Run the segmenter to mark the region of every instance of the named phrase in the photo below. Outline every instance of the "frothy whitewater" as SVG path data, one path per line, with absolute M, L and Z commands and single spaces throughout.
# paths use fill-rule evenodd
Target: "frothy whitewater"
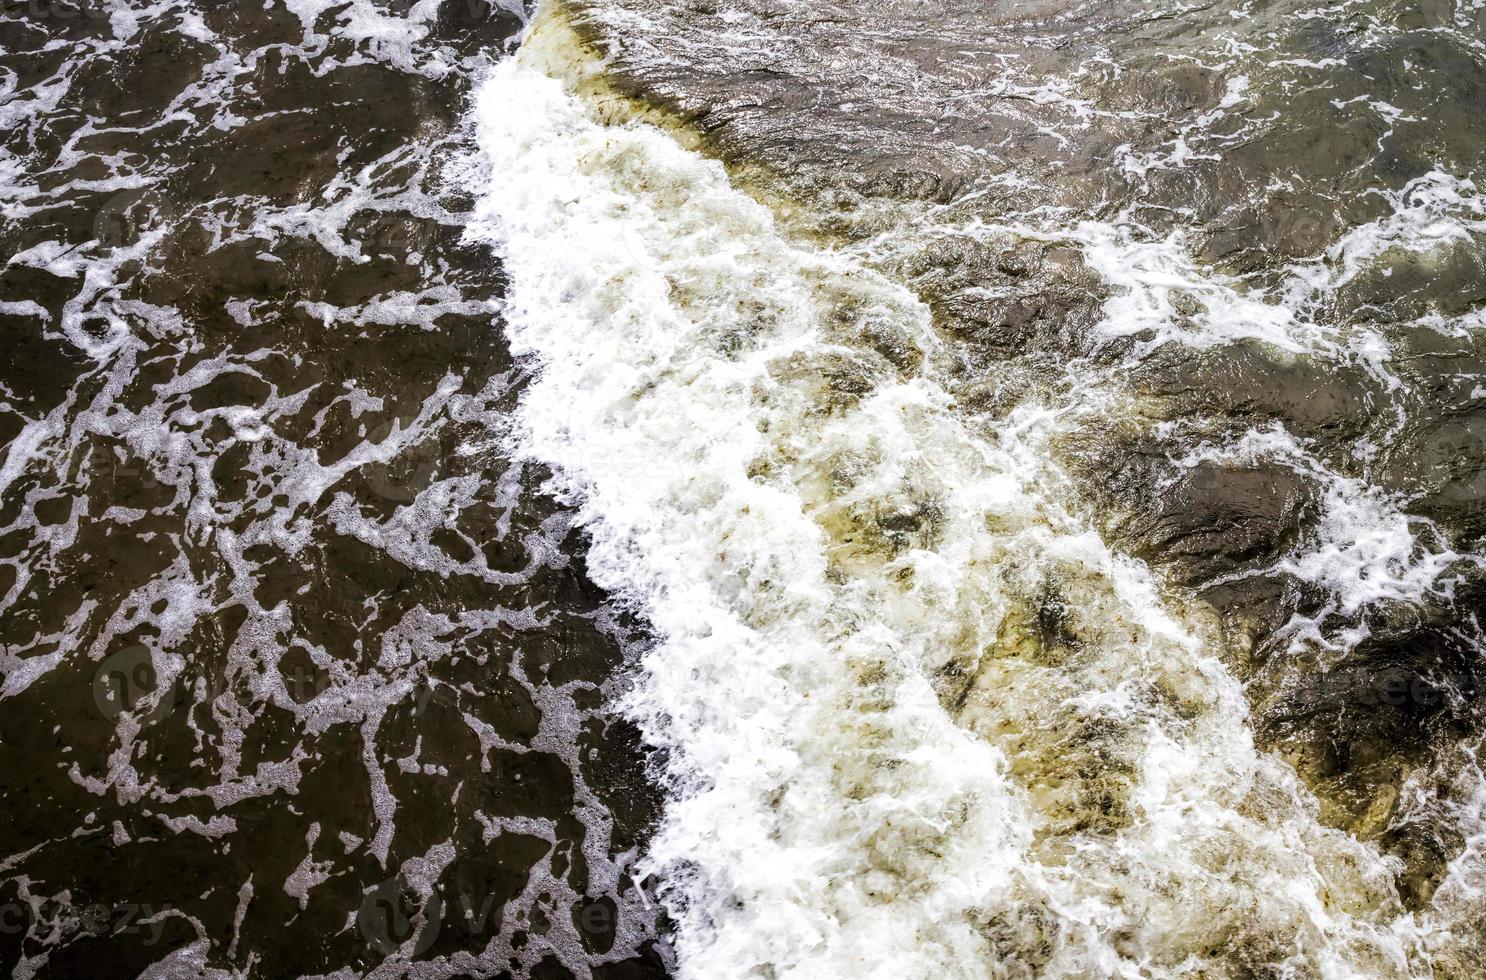
M 574 504 L 590 537 L 589 574 L 648 618 L 656 635 L 622 708 L 664 752 L 669 808 L 646 857 L 676 925 L 678 968 L 683 977 L 1234 976 L 1356 977 L 1480 975 L 1471 933 L 1481 879 L 1473 845 L 1462 849 L 1429 903 L 1408 910 L 1395 888 L 1401 860 L 1322 819 L 1320 805 L 1286 762 L 1257 748 L 1243 687 L 1222 659 L 1215 618 L 1101 535 L 1055 449 L 1091 424 L 1140 409 L 1113 372 L 1082 366 L 1072 384 L 1045 386 L 996 419 L 963 410 L 952 381 L 956 354 L 923 300 L 865 248 L 830 242 L 782 219 L 681 129 L 608 89 L 600 62 L 557 16 L 547 16 L 479 88 L 473 112 L 487 185 L 467 234 L 494 247 L 513 282 L 507 327 L 514 352 L 538 371 L 517 412 L 518 452 L 555 469 L 552 491 Z M 1297 265 L 1268 300 L 1247 295 L 1158 238 L 1139 245 L 1113 224 L 1065 222 L 1061 236 L 1109 286 L 1098 329 L 1111 338 L 1174 319 L 1167 300 L 1189 286 L 1214 324 L 1295 352 L 1331 348 L 1385 378 L 1387 365 L 1366 338 L 1291 323 L 1324 279 L 1372 248 L 1359 233 L 1316 266 Z M 1419 597 L 1459 555 L 1398 511 L 1392 498 L 1358 489 L 1324 466 L 1310 475 L 1335 490 L 1320 503 L 1341 533 L 1367 521 L 1375 544 L 1321 542 L 1286 568 L 1343 591 L 1348 577 Z M 1183 465 L 1305 451 L 1281 429 L 1194 449 Z M 1475 784 L 1465 775 L 1456 818 L 1467 826 Z M 1397 240 L 1406 216 L 1370 228 Z
M 1479 0 L 1104 0 L 872 0 L 257 0 L 17 0 L 0 5 L 0 710 L 0 975 L 18 978 L 637 980 L 1197 977 L 1204 978 L 1486 978 L 1486 150 L 1486 5 Z

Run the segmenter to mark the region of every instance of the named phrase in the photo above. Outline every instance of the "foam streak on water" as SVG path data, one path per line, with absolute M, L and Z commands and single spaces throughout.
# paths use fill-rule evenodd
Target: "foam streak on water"
M 596 581 L 644 611 L 659 635 L 625 708 L 652 741 L 668 748 L 671 807 L 647 858 L 666 883 L 682 974 L 689 977 L 1170 976 L 1425 976 L 1452 963 L 1445 897 L 1433 909 L 1428 941 L 1393 889 L 1397 860 L 1319 821 L 1316 804 L 1286 765 L 1256 750 L 1240 686 L 1217 659 L 1205 619 L 1163 598 L 1145 565 L 1111 551 L 1063 494 L 1048 447 L 1068 427 L 1067 414 L 1026 402 L 999 428 L 958 413 L 945 381 L 943 341 L 916 295 L 847 255 L 785 233 L 770 212 L 666 130 L 624 116 L 592 83 L 593 64 L 552 17 L 479 90 L 474 115 L 489 182 L 470 234 L 495 246 L 514 282 L 508 327 L 514 350 L 540 372 L 520 405 L 519 452 L 556 468 L 555 492 L 575 502 L 592 540 L 588 566 Z

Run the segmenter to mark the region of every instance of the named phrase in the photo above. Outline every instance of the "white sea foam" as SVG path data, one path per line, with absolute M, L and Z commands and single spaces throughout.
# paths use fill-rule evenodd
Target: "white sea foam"
M 1483 561 L 1479 555 L 1457 552 L 1440 529 L 1429 519 L 1407 513 L 1404 501 L 1362 480 L 1339 472 L 1317 457 L 1310 447 L 1277 423 L 1268 428 L 1251 430 L 1228 445 L 1201 444 L 1176 462 L 1185 469 L 1203 462 L 1238 463 L 1279 462 L 1310 478 L 1319 489 L 1321 514 L 1308 535 L 1296 548 L 1260 572 L 1281 572 L 1322 589 L 1329 598 L 1315 614 L 1297 619 L 1284 629 L 1293 638 L 1335 647 L 1319 627 L 1332 616 L 1353 617 L 1361 610 L 1392 602 L 1414 603 L 1449 594 L 1467 566 L 1482 567 Z M 1347 637 L 1355 643 L 1355 630 Z
M 498 250 L 514 285 L 507 327 L 514 350 L 540 372 L 519 409 L 519 451 L 556 468 L 553 490 L 577 503 L 591 538 L 590 575 L 643 610 L 659 634 L 624 708 L 669 755 L 670 807 L 646 863 L 665 878 L 684 977 L 1173 976 L 1240 974 L 1262 963 L 1300 977 L 1428 975 L 1433 956 L 1392 890 L 1395 861 L 1318 822 L 1315 805 L 1287 768 L 1255 750 L 1239 685 L 1207 651 L 1203 626 L 1170 610 L 1144 566 L 1114 554 L 1060 502 L 1046 444 L 1065 416 L 1026 405 L 1003 432 L 985 432 L 955 413 L 937 378 L 939 341 L 915 296 L 849 258 L 788 237 L 721 169 L 647 122 L 615 120 L 616 102 L 584 81 L 593 67 L 554 18 L 481 86 L 473 113 L 489 182 L 470 233 Z M 881 336 L 924 353 L 921 370 L 882 355 Z
M 1295 304 L 1308 304 L 1353 280 L 1363 272 L 1375 268 L 1377 261 L 1390 253 L 1427 257 L 1454 243 L 1475 243 L 1486 234 L 1486 196 L 1482 196 L 1472 180 L 1460 178 L 1439 169 L 1412 180 L 1398 191 L 1380 190 L 1374 192 L 1390 206 L 1387 215 L 1354 227 L 1315 258 L 1292 266 L 1285 292 Z
M 1295 311 L 1260 292 L 1250 293 L 1239 284 L 1200 266 L 1192 260 L 1180 232 L 1155 241 L 1123 224 L 1084 222 L 1073 231 L 1091 267 L 1113 288 L 1115 295 L 1106 309 L 1105 332 L 1118 335 L 1148 333 L 1148 349 L 1173 340 L 1200 349 L 1243 339 L 1256 339 L 1291 353 L 1335 346 L 1334 333 L 1297 315 Z

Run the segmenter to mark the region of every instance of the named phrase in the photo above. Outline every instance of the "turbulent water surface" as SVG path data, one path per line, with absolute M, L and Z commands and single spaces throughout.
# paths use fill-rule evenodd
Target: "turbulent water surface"
M 1486 668 L 1486 25 L 1478 0 L 1172 3 L 548 0 L 537 9 L 450 0 L 68 6 L 59 0 L 0 8 L 3 203 L 0 635 L 0 967 L 17 976 L 1006 977 L 1486 977 Z

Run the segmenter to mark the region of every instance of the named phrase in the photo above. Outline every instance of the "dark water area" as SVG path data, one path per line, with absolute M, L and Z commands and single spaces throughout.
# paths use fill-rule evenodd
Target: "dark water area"
M 638 627 L 585 578 L 582 542 L 567 513 L 538 492 L 547 474 L 505 451 L 501 427 L 525 382 L 500 336 L 504 275 L 486 251 L 459 244 L 472 188 L 452 175 L 472 72 L 512 47 L 525 11 L 460 0 L 446 3 L 5 5 L 0 12 L 0 101 L 4 220 L 0 224 L 0 438 L 7 446 L 0 469 L 0 974 L 18 977 L 359 976 L 664 977 L 659 912 L 626 870 L 659 811 L 635 732 L 605 709 Z

